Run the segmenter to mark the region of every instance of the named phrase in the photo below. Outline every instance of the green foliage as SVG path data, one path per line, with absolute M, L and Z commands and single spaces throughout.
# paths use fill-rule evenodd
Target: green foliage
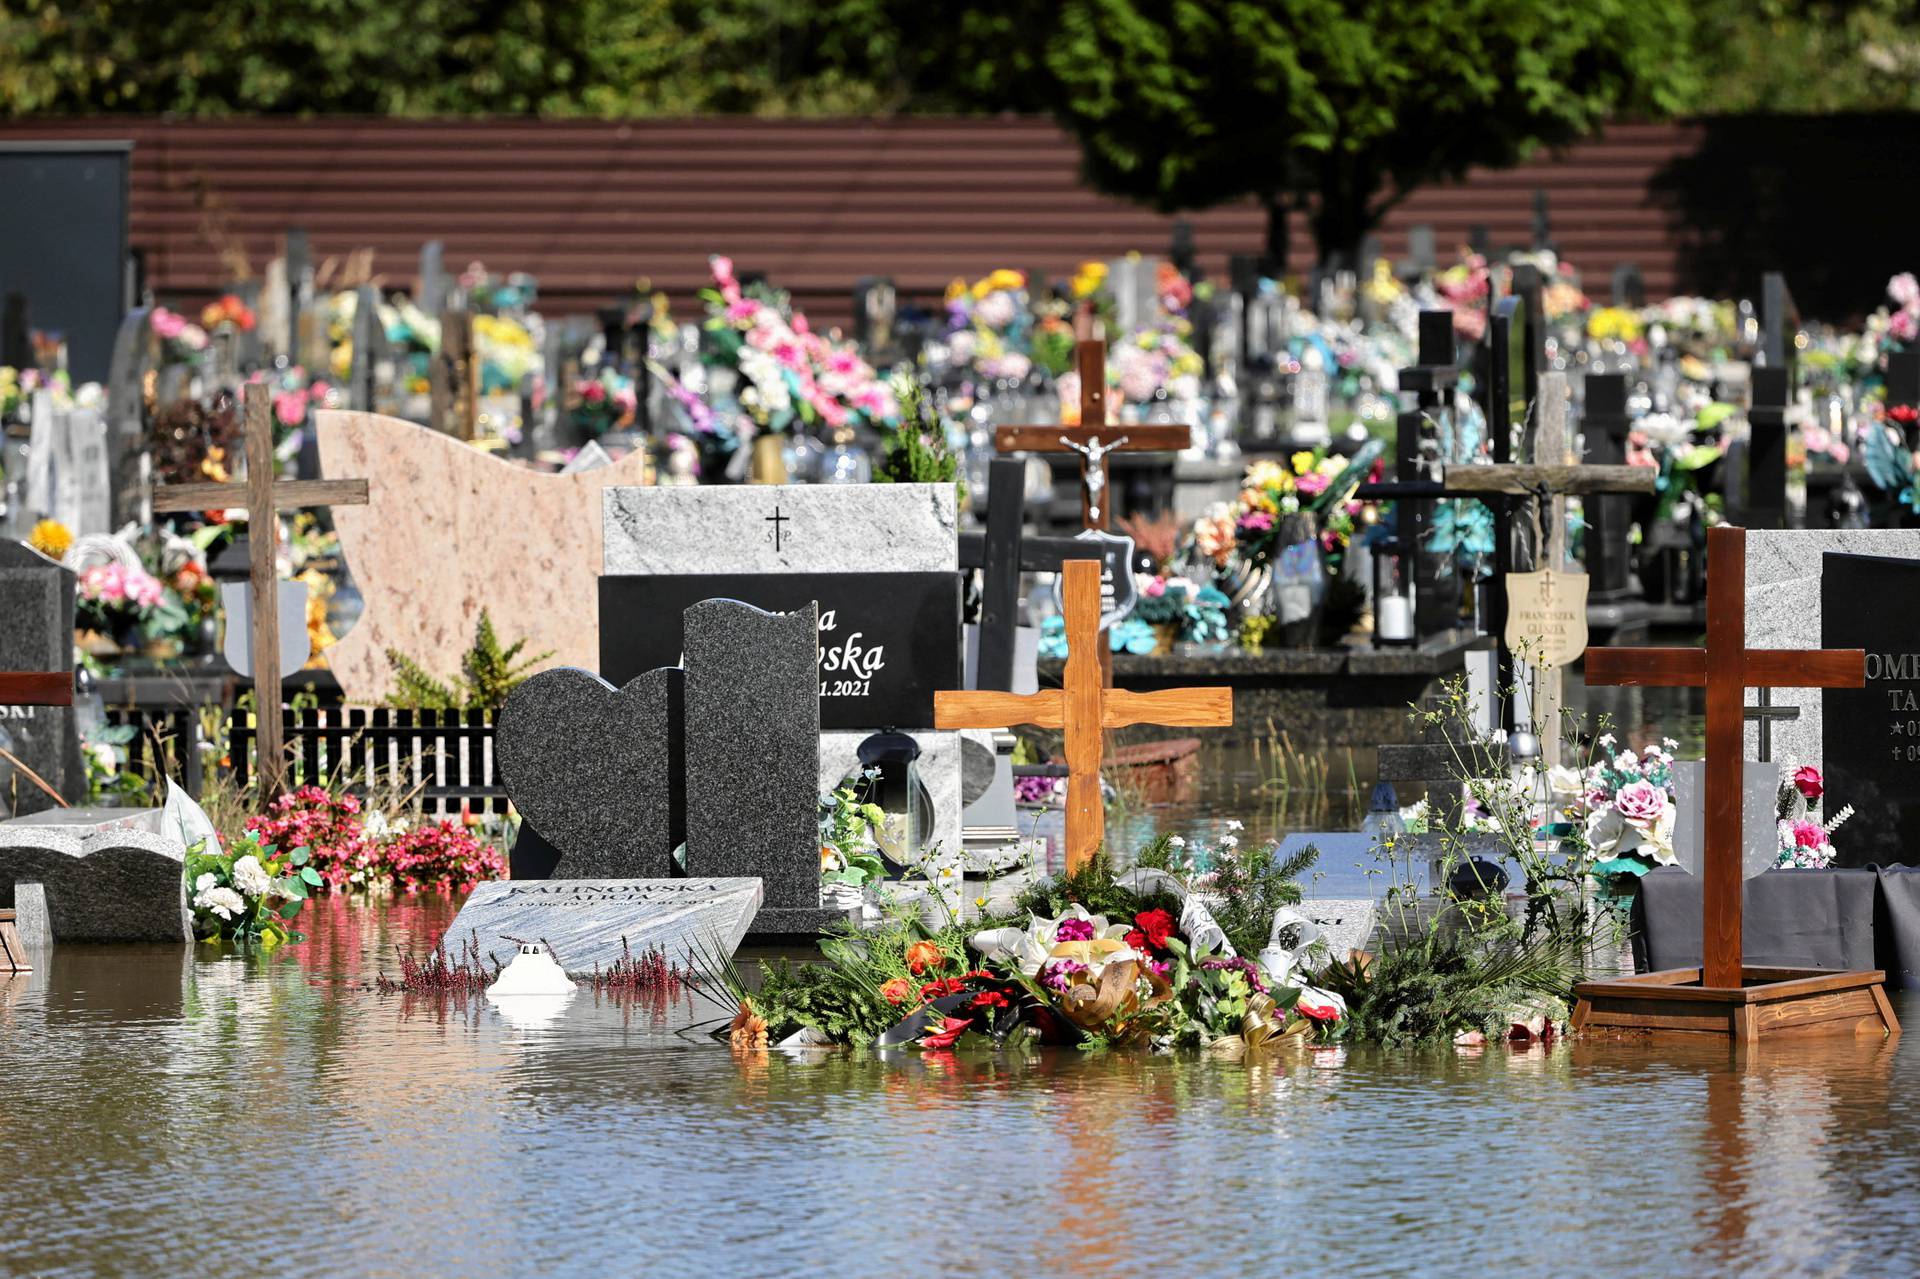
M 1048 919 L 1060 917 L 1076 902 L 1090 913 L 1114 919 L 1131 919 L 1136 913 L 1159 907 L 1178 917 L 1179 903 L 1166 893 L 1143 897 L 1115 883 L 1116 871 L 1104 846 L 1077 869 L 1035 883 L 1015 899 L 1010 921 L 1024 923 L 1030 914 Z M 1171 842 L 1164 835 L 1143 850 L 1136 864 L 1160 869 L 1170 869 L 1165 857 Z
M 321 877 L 310 864 L 309 849 L 298 846 L 285 854 L 250 833 L 237 837 L 225 848 L 202 841 L 187 852 L 183 869 L 193 910 L 195 936 L 204 940 L 231 940 L 268 949 L 304 938 L 288 926 L 304 907 L 311 889 L 321 886 Z
M 441 681 L 398 649 L 389 648 L 386 654 L 394 670 L 394 688 L 387 698 L 388 705 L 406 709 L 498 709 L 515 687 L 526 679 L 533 666 L 553 654 L 549 652 L 517 661 L 527 642 L 524 638 L 503 649 L 486 610 L 482 609 L 473 644 L 461 659 L 461 673 L 455 680 Z
M 1213 915 L 1238 956 L 1253 957 L 1268 943 L 1275 911 L 1302 901 L 1302 891 L 1297 879 L 1318 860 L 1319 850 L 1311 844 L 1283 861 L 1271 846 L 1236 847 L 1216 850 L 1212 864 L 1214 879 L 1209 893 L 1219 898 Z
M 874 475 L 875 482 L 940 483 L 955 481 L 959 473 L 959 459 L 948 446 L 944 427 L 917 378 L 902 375 L 893 379 L 893 388 L 901 411 L 898 426 L 883 428 L 882 455 Z

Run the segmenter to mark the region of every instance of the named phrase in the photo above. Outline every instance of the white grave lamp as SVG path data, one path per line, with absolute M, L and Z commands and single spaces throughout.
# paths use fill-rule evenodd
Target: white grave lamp
M 486 992 L 490 1000 L 520 996 L 551 996 L 568 994 L 574 990 L 574 985 L 554 958 L 540 942 L 518 942 L 518 952 Z
M 892 729 L 884 729 L 861 741 L 856 753 L 862 773 L 873 772 L 865 792 L 865 801 L 877 805 L 885 815 L 874 837 L 880 852 L 890 862 L 903 870 L 916 864 L 932 826 L 932 800 L 918 773 L 917 761 L 922 749 L 911 736 Z
M 1416 643 L 1415 600 L 1411 557 L 1402 554 L 1397 544 L 1391 541 L 1384 541 L 1372 546 L 1372 557 L 1375 647 L 1411 647 Z

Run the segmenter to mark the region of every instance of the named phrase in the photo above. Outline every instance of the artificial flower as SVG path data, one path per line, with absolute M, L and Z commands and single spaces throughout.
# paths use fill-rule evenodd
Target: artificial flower
M 905 956 L 909 971 L 917 977 L 930 968 L 936 968 L 944 965 L 947 957 L 936 944 L 930 941 L 923 940 L 914 943 L 906 949 Z
M 913 993 L 911 983 L 905 977 L 897 977 L 887 981 L 881 985 L 880 992 L 889 1002 L 897 1004 L 907 1001 Z
M 1818 803 L 1824 793 L 1823 778 L 1820 770 L 1811 766 L 1802 766 L 1796 769 L 1792 777 L 1792 784 L 1809 804 Z

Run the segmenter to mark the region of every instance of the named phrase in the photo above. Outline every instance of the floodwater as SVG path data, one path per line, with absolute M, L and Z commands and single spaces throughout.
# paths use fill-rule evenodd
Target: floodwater
M 694 1026 L 714 1012 L 700 1000 L 616 1003 L 580 992 L 563 1004 L 516 1009 L 379 995 L 364 987 L 406 945 L 425 945 L 451 917 L 450 901 L 328 902 L 309 907 L 310 941 L 265 957 L 157 948 L 57 948 L 37 972 L 0 980 L 0 1274 L 48 1276 L 226 1274 L 365 1276 L 1204 1275 L 1774 1275 L 1911 1273 L 1920 1209 L 1920 1050 L 1899 1041 L 1799 1042 L 1736 1057 L 1730 1049 L 1577 1044 L 1527 1050 L 1298 1050 L 1253 1066 L 1060 1052 L 1017 1061 L 908 1053 L 736 1059 Z M 1920 1020 L 1920 999 L 1899 998 L 1901 1016 Z

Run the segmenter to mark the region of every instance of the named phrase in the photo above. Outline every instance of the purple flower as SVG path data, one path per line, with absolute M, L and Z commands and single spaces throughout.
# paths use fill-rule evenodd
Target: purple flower
M 1209 959 L 1202 962 L 1201 968 L 1213 970 L 1232 970 L 1241 972 L 1247 979 L 1254 991 L 1261 994 L 1269 993 L 1256 966 L 1248 960 L 1237 957 Z
M 1056 942 L 1089 941 L 1095 937 L 1095 931 L 1090 919 L 1070 918 L 1061 922 L 1056 931 Z
M 1043 966 L 1038 974 L 1039 980 L 1044 987 L 1056 993 L 1064 993 L 1072 983 L 1073 976 L 1087 972 L 1088 968 L 1086 964 L 1070 959 L 1057 959 L 1050 961 Z

